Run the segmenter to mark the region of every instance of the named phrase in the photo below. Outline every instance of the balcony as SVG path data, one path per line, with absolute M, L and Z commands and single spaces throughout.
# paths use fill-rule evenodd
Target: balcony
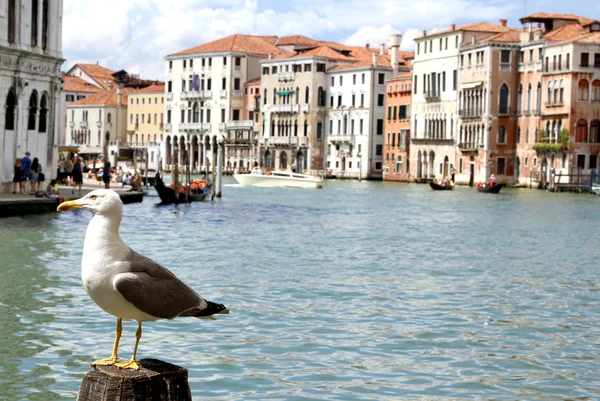
M 97 121 L 96 126 L 99 128 L 103 127 L 102 126 L 102 121 Z
M 226 128 L 226 123 L 222 122 L 218 124 L 218 128 L 220 131 L 224 131 Z
M 307 103 L 305 103 L 301 105 L 301 111 L 304 113 L 309 113 L 310 111 L 310 105 Z
M 242 91 L 240 90 L 233 90 L 232 92 L 232 96 L 235 97 L 241 97 L 242 95 Z
M 543 63 L 542 60 L 539 60 L 535 62 L 535 71 L 542 71 L 543 67 Z
M 212 90 L 205 90 L 204 92 L 203 90 L 202 98 L 212 98 Z
M 525 66 L 523 62 L 521 62 L 520 64 L 519 62 L 518 68 L 518 72 L 521 73 L 525 72 Z
M 526 71 L 529 72 L 533 72 L 535 69 L 535 63 L 531 61 L 526 64 Z
M 267 138 L 270 144 L 279 145 L 291 145 L 292 143 L 292 138 L 296 139 L 294 137 L 286 136 L 275 136 L 273 137 L 269 137 Z M 295 139 L 294 142 L 295 144 Z
M 165 123 L 164 126 L 164 130 L 167 132 L 171 132 L 172 127 L 171 123 Z
M 299 107 L 299 105 L 295 104 L 276 104 L 274 105 L 269 105 L 272 113 L 298 113 Z
M 469 143 L 459 143 L 458 146 L 459 150 L 463 153 L 478 153 L 481 147 L 482 148 L 483 148 L 483 144 L 479 144 L 471 142 Z
M 298 137 L 298 146 L 308 146 L 308 137 Z
M 172 101 L 173 99 L 173 94 L 172 92 L 168 92 L 167 94 L 166 92 L 166 101 Z
M 227 90 L 221 90 L 220 93 L 220 98 L 227 98 Z
M 203 91 L 188 91 L 186 92 L 181 92 L 180 98 L 183 100 L 190 99 L 198 99 L 202 97 L 203 97 Z
M 201 123 L 201 130 L 204 131 L 210 131 L 211 129 L 211 124 L 209 123 Z
M 482 62 L 481 64 L 477 64 L 475 68 L 475 71 L 478 72 L 484 72 L 485 68 L 484 69 L 484 65 Z
M 479 118 L 483 117 L 483 109 L 461 109 L 463 110 L 459 110 L 459 116 L 464 119 Z
M 424 95 L 426 101 L 430 101 L 432 102 L 441 100 L 440 99 L 440 94 L 439 90 L 429 90 L 431 91 L 426 91 Z
M 560 62 L 562 63 L 549 63 L 544 66 L 543 71 L 544 74 L 548 74 L 565 72 L 570 70 L 570 62 L 564 61 Z
M 198 131 L 202 129 L 202 123 L 180 123 L 179 126 L 180 129 L 186 131 Z
M 88 127 L 88 122 L 86 121 L 82 121 L 79 123 L 79 127 L 82 129 L 87 129 Z
M 279 73 L 278 74 L 278 80 L 281 81 L 290 81 L 294 80 L 294 72 L 281 72 Z
M 252 130 L 254 123 L 252 120 L 239 120 L 237 121 L 228 121 L 224 127 L 228 130 Z
M 499 71 L 502 72 L 511 72 L 511 63 L 501 63 L 499 67 Z
M 347 135 L 329 135 L 328 139 L 329 139 L 330 142 L 335 143 L 347 143 L 354 144 L 355 139 L 354 135 L 350 135 L 346 134 Z
M 559 107 L 564 106 L 564 102 L 562 99 L 558 99 L 560 100 L 548 101 L 545 104 L 546 107 Z
M 75 124 L 74 121 L 70 121 L 69 123 L 69 127 L 71 128 L 74 128 Z

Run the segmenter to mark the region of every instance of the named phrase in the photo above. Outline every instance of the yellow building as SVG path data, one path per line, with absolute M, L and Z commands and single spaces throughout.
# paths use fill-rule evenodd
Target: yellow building
M 164 85 L 154 85 L 128 93 L 128 98 L 127 123 L 127 141 L 129 146 L 135 151 L 138 158 L 138 162 L 142 161 L 146 150 L 148 151 L 148 161 L 149 169 L 156 169 L 160 145 L 163 140 L 164 125 L 163 121 L 164 101 L 164 95 L 165 89 Z

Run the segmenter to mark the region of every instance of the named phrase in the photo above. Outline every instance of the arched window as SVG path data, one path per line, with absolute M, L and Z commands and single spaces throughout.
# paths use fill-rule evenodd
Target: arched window
M 193 122 L 196 123 L 199 121 L 199 107 L 198 102 L 195 102 L 193 105 Z M 155 117 L 155 121 L 156 123 L 156 119 Z M 156 118 L 156 115 L 155 116 Z
M 553 98 L 553 83 L 551 80 L 548 84 L 547 103 L 550 105 L 554 103 Z
M 31 11 L 31 45 L 32 47 L 36 47 L 38 43 L 38 0 L 32 0 L 31 3 L 32 4 Z
M 538 82 L 537 86 L 536 95 L 536 107 L 535 114 L 538 115 L 539 115 L 541 111 L 542 95 L 542 87 L 541 82 Z
M 506 128 L 503 126 L 505 125 L 500 125 L 498 129 L 498 134 L 497 143 L 500 144 L 506 144 Z
M 300 102 L 300 94 L 299 89 L 300 88 L 296 87 L 295 94 L 295 98 L 296 104 L 299 104 Z
M 304 124 L 303 134 L 305 137 L 308 136 L 308 124 L 306 120 L 305 119 Z
M 524 85 L 520 84 L 518 90 L 518 103 L 517 105 L 518 109 L 518 113 L 521 114 L 523 110 L 522 106 L 523 94 L 523 86 Z
M 8 43 L 14 43 L 16 40 L 16 0 L 8 0 Z
M 273 120 L 271 120 L 271 125 L 270 136 L 275 136 L 275 121 Z
M 266 87 L 264 90 L 263 100 L 263 104 L 267 105 L 267 101 L 268 95 Z
M 343 121 L 343 133 L 345 136 L 348 132 L 347 133 L 347 129 L 348 123 L 347 125 L 348 117 L 346 116 L 344 116 Z
M 305 101 L 304 103 L 308 104 L 309 102 L 309 88 L 310 87 L 306 86 L 305 91 Z
M 280 163 L 279 168 L 280 170 L 284 170 L 287 169 L 287 153 L 284 151 L 283 150 L 280 154 Z
M 554 104 L 559 104 L 560 102 L 559 89 L 559 85 L 558 81 L 555 80 L 553 86 L 554 84 L 554 94 L 553 96 Z
M 112 121 L 111 117 L 111 113 L 107 113 L 107 122 L 110 124 Z
M 509 112 L 509 89 L 507 85 L 503 84 L 500 89 L 499 100 L 499 114 L 508 114 Z
M 40 107 L 40 111 L 38 128 L 38 132 L 43 133 L 47 132 L 47 116 L 48 112 L 47 105 L 47 96 L 45 93 L 42 97 Z
M 322 133 L 323 129 L 322 126 L 322 122 L 318 120 L 317 125 L 316 139 L 320 140 L 321 138 L 322 140 Z
M 8 92 L 6 103 L 5 129 L 11 131 L 15 129 L 15 113 L 17 105 L 17 98 L 12 88 Z
M 532 89 L 532 86 L 530 82 L 528 86 L 527 101 L 527 112 L 528 114 L 531 110 Z
M 28 130 L 35 130 L 36 126 L 36 121 L 38 102 L 37 96 L 37 92 L 34 90 L 31 95 L 30 98 L 29 105 L 28 126 Z
M 521 129 L 519 126 L 517 129 L 517 144 L 520 144 L 521 140 Z
M 576 130 L 576 142 L 580 142 L 583 143 L 588 141 L 588 130 L 587 121 L 583 119 L 579 119 L 577 123 Z
M 42 49 L 45 50 L 47 49 L 48 36 L 49 8 L 49 1 L 51 0 L 43 0 L 42 17 Z
M 275 87 L 273 90 L 273 100 L 272 104 L 277 104 L 276 91 Z
M 525 144 L 528 144 L 529 142 L 529 136 L 530 130 L 529 132 L 529 127 L 527 127 L 526 130 L 525 140 Z
M 559 83 L 559 94 L 558 103 L 562 105 L 563 103 L 564 105 L 564 81 L 561 79 Z
M 325 106 L 326 104 L 326 99 L 325 101 L 326 96 L 325 92 L 322 87 L 319 87 L 318 90 L 318 106 Z
M 592 84 L 592 100 L 599 101 L 600 101 L 600 80 L 594 80 Z
M 578 86 L 578 100 L 581 101 L 588 101 L 589 99 L 589 82 L 585 79 L 583 79 L 579 81 Z
M 596 120 L 592 120 L 590 124 L 590 137 L 589 141 L 592 143 L 600 143 L 600 137 L 599 132 L 600 126 L 600 122 L 597 118 Z

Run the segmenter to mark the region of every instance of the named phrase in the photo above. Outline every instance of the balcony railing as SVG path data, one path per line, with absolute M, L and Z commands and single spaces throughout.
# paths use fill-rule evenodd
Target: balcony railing
M 211 129 L 211 124 L 209 123 L 202 123 L 201 130 L 204 131 L 210 131 Z
M 190 131 L 198 131 L 202 129 L 202 123 L 181 123 L 180 122 L 179 127 L 181 130 Z
M 86 121 L 82 121 L 79 123 L 79 127 L 83 129 L 87 129 L 88 127 L 88 122 Z
M 168 101 L 172 101 L 173 99 L 173 94 L 172 92 L 168 92 L 166 95 L 166 100 Z
M 559 107 L 564 106 L 564 101 L 559 99 L 560 100 L 547 101 L 545 104 L 546 107 Z
M 510 72 L 511 70 L 511 63 L 501 63 L 499 69 L 500 72 Z
M 518 72 L 521 73 L 525 72 L 525 67 L 524 63 L 519 63 L 518 68 Z
M 220 93 L 220 98 L 227 98 L 227 90 L 221 90 Z
M 569 71 L 570 69 L 570 62 L 564 61 L 560 62 L 562 63 L 554 63 L 550 62 L 544 66 L 543 72 L 546 73 L 552 73 L 565 71 Z
M 301 105 L 301 111 L 304 113 L 309 113 L 310 111 L 310 105 L 307 103 L 305 103 Z
M 278 80 L 281 81 L 290 81 L 294 80 L 294 72 L 280 72 L 278 75 Z
M 271 112 L 276 113 L 298 113 L 299 109 L 299 105 L 297 104 L 276 104 L 274 105 L 270 105 L 270 108 Z
M 459 110 L 459 116 L 463 118 L 463 119 L 470 118 L 479 118 L 483 116 L 483 110 L 481 109 L 461 109 L 463 110 Z
M 464 142 L 458 144 L 458 147 L 461 152 L 478 152 L 481 147 L 482 149 L 483 145 L 484 144 L 478 143 L 480 144 L 473 142 Z
M 539 60 L 535 62 L 535 71 L 542 71 L 543 67 L 543 61 L 541 60 Z
M 220 131 L 224 131 L 226 128 L 226 123 L 222 122 L 218 124 L 218 128 Z
M 236 121 L 228 121 L 225 128 L 228 130 L 250 130 L 253 128 L 254 122 L 251 120 L 240 120 Z
M 298 146 L 308 146 L 308 137 L 298 137 Z
M 345 143 L 349 143 L 353 144 L 355 139 L 354 135 L 351 135 L 347 134 L 345 135 L 329 135 L 329 138 L 328 136 L 330 142 Z
M 535 63 L 532 61 L 531 61 L 526 64 L 526 71 L 529 72 L 533 72 L 535 69 Z
M 270 144 L 281 145 L 287 145 L 292 144 L 292 138 L 296 138 L 295 137 L 285 136 L 275 136 L 273 137 L 269 137 L 267 138 Z
M 478 72 L 483 72 L 485 68 L 484 69 L 484 65 L 482 62 L 481 64 L 477 64 L 475 68 L 475 71 Z
M 438 101 L 440 98 L 440 94 L 439 90 L 431 90 L 425 92 L 424 96 L 427 102 L 428 101 Z
M 235 97 L 241 97 L 242 95 L 242 91 L 240 90 L 233 90 L 232 92 L 232 96 Z
M 171 123 L 165 123 L 164 125 L 164 129 L 166 132 L 170 132 L 172 128 L 172 127 Z

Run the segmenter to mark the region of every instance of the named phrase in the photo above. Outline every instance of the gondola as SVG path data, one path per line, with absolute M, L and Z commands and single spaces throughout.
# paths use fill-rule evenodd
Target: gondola
M 155 176 L 154 182 L 153 186 L 154 186 L 161 200 L 161 204 L 166 205 L 173 204 L 186 203 L 200 201 L 204 200 L 207 194 L 203 191 L 196 193 L 188 193 L 190 194 L 182 193 L 176 193 L 174 189 L 166 186 L 162 180 L 158 171 Z
M 479 187 L 476 188 L 478 192 L 483 193 L 489 193 L 498 194 L 504 185 L 500 183 L 494 185 L 493 186 Z
M 432 190 L 453 190 L 455 185 L 453 182 L 449 182 L 451 183 L 447 186 L 445 186 L 432 182 L 430 182 L 430 186 Z

